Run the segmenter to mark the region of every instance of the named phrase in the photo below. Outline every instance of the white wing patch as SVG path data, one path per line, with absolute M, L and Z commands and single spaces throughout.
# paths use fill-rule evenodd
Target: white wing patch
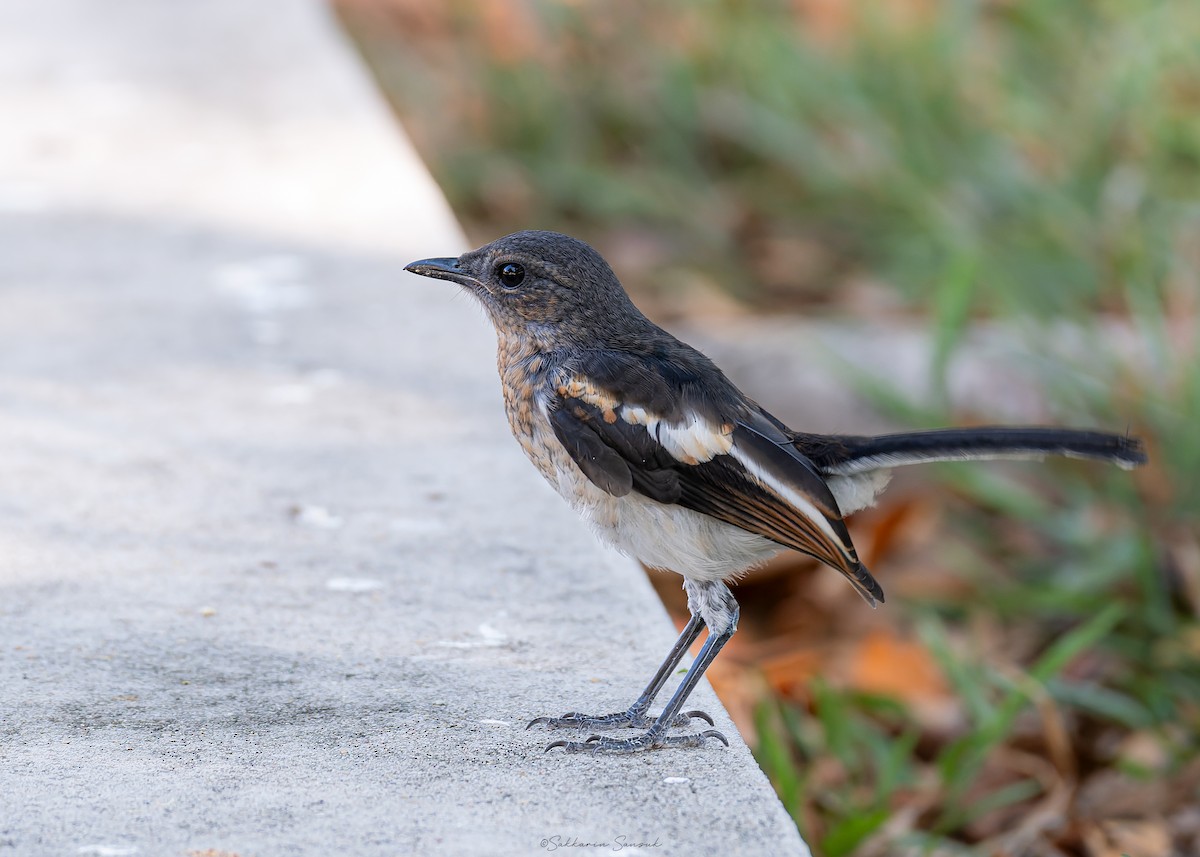
M 715 425 L 692 411 L 687 413 L 682 422 L 674 423 L 641 407 L 627 405 L 582 377 L 574 377 L 557 385 L 558 394 L 566 398 L 575 398 L 598 409 L 605 421 L 611 424 L 621 419 L 628 424 L 643 426 L 669 454 L 682 463 L 693 465 L 708 461 L 731 450 L 734 426 L 730 424 Z
M 620 417 L 630 425 L 642 425 L 677 460 L 690 465 L 709 461 L 719 455 L 729 454 L 733 444 L 732 439 L 733 425 L 727 424 L 716 426 L 694 413 L 688 413 L 681 424 L 669 423 L 639 407 L 622 407 Z

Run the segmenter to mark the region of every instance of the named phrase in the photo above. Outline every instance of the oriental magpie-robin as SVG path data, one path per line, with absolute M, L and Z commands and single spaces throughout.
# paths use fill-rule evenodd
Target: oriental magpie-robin
M 596 728 L 626 726 L 645 730 L 636 738 L 621 740 L 594 735 L 584 741 L 554 741 L 568 752 L 629 752 L 667 747 L 697 747 L 710 737 L 726 742 L 718 731 L 673 736 L 667 731 L 706 714 L 682 711 L 687 697 L 737 626 L 738 606 L 726 583 L 786 547 L 808 554 L 840 571 L 870 605 L 883 600 L 883 590 L 859 559 L 842 516 L 871 505 L 895 466 L 935 461 L 1062 456 L 1108 461 L 1129 469 L 1147 460 L 1139 440 L 1127 436 L 1069 429 L 988 427 L 926 431 L 871 437 L 811 434 L 793 431 L 736 388 L 710 360 L 649 321 L 633 304 L 605 260 L 584 242 L 553 232 L 527 231 L 510 235 L 456 258 L 431 258 L 410 263 L 406 271 L 459 284 L 481 301 L 498 334 L 498 369 L 511 430 L 533 464 L 602 539 L 650 566 L 682 573 L 692 619 L 647 687 L 627 711 L 598 717 L 576 713 L 531 721 L 553 727 Z M 659 716 L 648 715 L 649 707 L 686 652 L 706 627 L 709 634 L 696 660 Z

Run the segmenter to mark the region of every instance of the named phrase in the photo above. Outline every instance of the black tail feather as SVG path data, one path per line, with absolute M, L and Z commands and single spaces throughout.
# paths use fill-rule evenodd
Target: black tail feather
M 873 437 L 796 434 L 794 440 L 797 447 L 827 474 L 845 475 L 923 462 L 1059 456 L 1112 462 L 1125 469 L 1131 469 L 1146 463 L 1147 457 L 1140 439 L 1126 435 L 1081 430 L 1050 428 L 977 427 L 973 428 L 935 430 L 885 435 Z

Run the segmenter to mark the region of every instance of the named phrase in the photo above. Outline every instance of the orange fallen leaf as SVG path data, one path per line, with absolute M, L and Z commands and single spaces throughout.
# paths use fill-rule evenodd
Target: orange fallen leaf
M 768 658 L 764 658 L 760 665 L 767 683 L 779 695 L 795 697 L 801 689 L 821 673 L 826 665 L 826 659 L 823 653 L 814 649 L 808 648 L 785 652 Z
M 849 654 L 847 683 L 853 688 L 870 693 L 892 697 L 905 702 L 923 725 L 938 732 L 953 728 L 961 716 L 958 705 L 932 655 L 921 643 L 898 636 L 892 629 L 877 629 L 868 633 Z

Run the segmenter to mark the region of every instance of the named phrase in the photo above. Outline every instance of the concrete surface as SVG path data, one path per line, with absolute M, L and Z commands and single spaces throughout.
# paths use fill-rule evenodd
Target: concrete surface
M 523 459 L 505 429 L 493 367 L 493 336 L 478 311 L 441 285 L 401 273 L 404 261 L 463 250 L 460 231 L 322 6 L 312 0 L 218 0 L 188 5 L 135 0 L 9 0 L 0 9 L 0 383 L 0 855 L 532 854 L 539 853 L 807 854 L 792 824 L 706 684 L 696 695 L 734 746 L 613 758 L 541 753 L 551 734 L 521 729 L 528 717 L 574 709 L 615 710 L 632 700 L 674 638 L 674 630 L 634 564 L 600 548 Z

